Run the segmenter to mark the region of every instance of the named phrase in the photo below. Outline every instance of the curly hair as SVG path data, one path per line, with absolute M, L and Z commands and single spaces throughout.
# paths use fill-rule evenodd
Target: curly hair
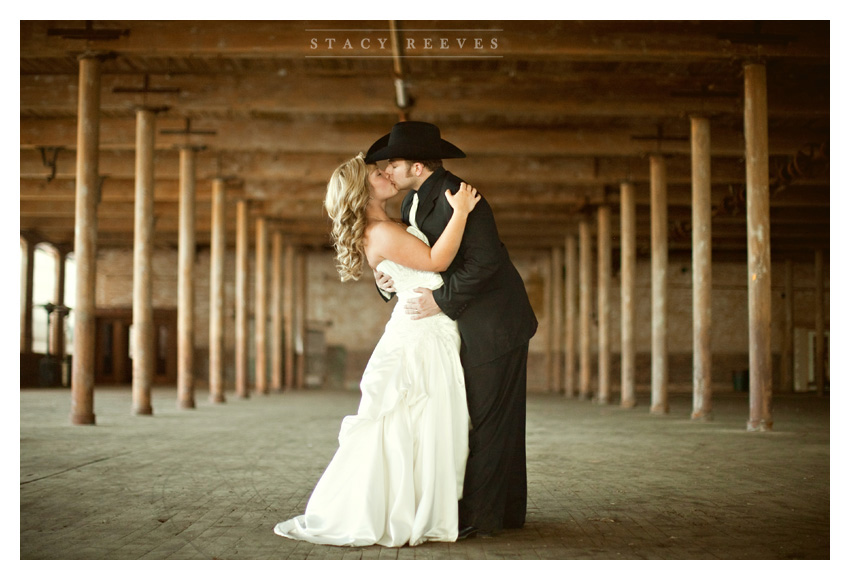
M 369 200 L 368 168 L 364 160 L 364 154 L 360 154 L 339 166 L 333 173 L 328 183 L 324 206 L 333 223 L 331 239 L 336 252 L 337 269 L 343 282 L 350 280 L 358 280 L 362 273 L 365 259 L 364 248 L 364 240 L 367 221 L 365 210 Z

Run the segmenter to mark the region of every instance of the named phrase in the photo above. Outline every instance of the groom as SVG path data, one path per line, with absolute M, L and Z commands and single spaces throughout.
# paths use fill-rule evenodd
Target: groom
M 462 342 L 461 352 L 471 424 L 469 451 L 462 498 L 459 504 L 459 540 L 475 534 L 488 535 L 509 528 L 521 528 L 525 522 L 527 493 L 525 439 L 527 354 L 529 341 L 536 331 L 537 323 L 522 280 L 499 237 L 491 208 L 483 198 L 470 214 L 457 256 L 442 276 L 445 284 L 437 290 L 418 289 L 419 297 L 408 302 L 405 309 L 415 319 L 431 316 L 441 311 L 457 322 Z M 389 133 L 374 143 L 367 154 L 366 163 L 388 160 L 386 172 L 400 190 L 410 189 L 401 206 L 403 222 L 421 229 L 433 246 L 448 223 L 452 210 L 443 193 L 448 189 L 456 193 L 462 180 L 442 168 L 442 159 L 467 157 L 462 151 L 441 137 L 438 127 L 424 122 L 409 121 L 396 124 Z M 378 285 L 386 289 L 392 285 L 378 279 Z

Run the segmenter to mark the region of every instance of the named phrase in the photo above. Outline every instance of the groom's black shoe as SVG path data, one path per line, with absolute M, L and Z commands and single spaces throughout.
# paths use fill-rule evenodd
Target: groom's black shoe
M 470 526 L 472 525 L 467 526 L 461 525 L 458 532 L 458 540 L 461 540 L 476 536 L 478 533 L 478 529 L 474 526 Z

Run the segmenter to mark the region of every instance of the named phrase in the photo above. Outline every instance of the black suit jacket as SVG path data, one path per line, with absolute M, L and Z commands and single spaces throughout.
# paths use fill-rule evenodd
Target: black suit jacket
M 458 254 L 442 276 L 445 285 L 433 292 L 435 300 L 445 314 L 457 321 L 462 341 L 461 358 L 466 368 L 486 363 L 527 342 L 535 334 L 538 323 L 530 304 L 522 279 L 509 257 L 507 250 L 499 237 L 492 210 L 483 197 L 469 215 Z M 453 212 L 444 194 L 447 189 L 456 193 L 462 180 L 441 167 L 425 181 L 419 191 L 419 202 L 416 218 L 417 225 L 433 246 L 445 228 Z M 401 209 L 403 222 L 410 225 L 409 214 L 413 196 L 412 190 L 403 200 Z

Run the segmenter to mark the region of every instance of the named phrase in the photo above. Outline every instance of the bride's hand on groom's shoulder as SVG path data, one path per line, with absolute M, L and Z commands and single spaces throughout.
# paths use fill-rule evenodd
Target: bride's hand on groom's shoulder
M 447 188 L 445 195 L 449 204 L 455 211 L 459 211 L 466 214 L 470 213 L 481 198 L 476 189 L 467 183 L 461 182 L 460 186 L 456 194 L 452 194 Z

